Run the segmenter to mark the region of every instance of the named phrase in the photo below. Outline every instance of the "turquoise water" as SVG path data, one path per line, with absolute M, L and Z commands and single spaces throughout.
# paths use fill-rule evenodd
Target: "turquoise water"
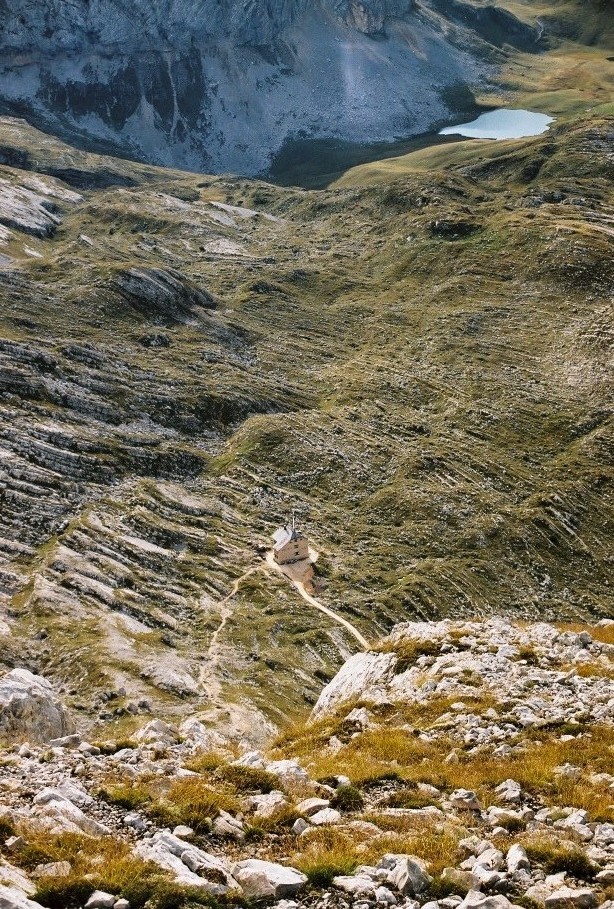
M 554 119 L 544 114 L 523 110 L 501 108 L 481 115 L 475 121 L 445 128 L 440 131 L 439 135 L 458 135 L 470 138 L 478 138 L 499 140 L 520 138 L 539 135 L 547 130 Z

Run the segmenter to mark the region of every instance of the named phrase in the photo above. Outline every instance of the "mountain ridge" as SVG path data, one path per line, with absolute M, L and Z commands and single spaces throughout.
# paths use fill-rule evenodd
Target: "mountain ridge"
M 137 1 L 59 4 L 22 1 L 5 7 L 0 34 L 0 96 L 6 113 L 28 114 L 47 129 L 95 148 L 105 148 L 153 163 L 195 170 L 252 174 L 266 171 L 286 140 L 306 136 L 339 138 L 355 142 L 389 141 L 423 132 L 467 109 L 468 86 L 488 80 L 499 52 L 488 40 L 501 46 L 502 36 L 527 50 L 537 50 L 540 31 L 496 7 L 482 9 L 457 2 L 454 7 L 417 5 L 409 0 L 322 1 L 314 5 L 301 0 L 263 4 L 231 3 L 158 2 L 144 11 Z M 461 107 L 449 99 L 466 93 Z

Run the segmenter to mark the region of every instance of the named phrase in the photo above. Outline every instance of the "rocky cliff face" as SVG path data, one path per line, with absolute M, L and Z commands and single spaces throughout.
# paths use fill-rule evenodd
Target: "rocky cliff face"
M 19 0 L 10 4 L 0 1 L 0 92 L 6 112 L 28 113 L 58 132 L 157 163 L 210 171 L 228 170 L 247 174 L 265 170 L 287 137 L 335 137 L 362 143 L 421 133 L 451 114 L 442 97 L 450 87 L 475 82 L 479 77 L 473 40 L 484 24 L 459 16 L 456 3 L 451 20 L 429 8 L 414 9 L 413 0 L 271 0 L 263 4 L 245 0 L 156 0 L 145 5 L 138 0 L 76 0 L 72 2 Z M 534 45 L 532 29 L 520 25 L 520 39 Z

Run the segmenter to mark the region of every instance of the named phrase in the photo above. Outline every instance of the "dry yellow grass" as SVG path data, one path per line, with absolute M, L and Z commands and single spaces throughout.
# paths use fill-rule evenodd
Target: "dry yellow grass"
M 614 624 L 601 627 L 591 626 L 578 623 L 556 623 L 556 627 L 563 632 L 567 632 L 580 633 L 584 631 L 588 632 L 594 640 L 602 643 L 614 645 Z
M 240 790 L 237 786 L 225 781 L 212 772 L 199 777 L 189 777 L 173 781 L 161 776 L 144 776 L 136 783 L 115 778 L 107 778 L 100 791 L 103 798 L 128 810 L 140 808 L 161 824 L 173 826 L 180 823 L 188 824 L 198 833 L 204 833 L 209 830 L 211 822 L 222 810 L 232 813 L 241 811 Z
M 552 836 L 530 834 L 520 838 L 520 841 L 526 850 L 531 861 L 541 867 L 549 874 L 554 874 L 564 871 L 580 879 L 590 879 L 594 873 L 595 867 L 587 856 L 584 849 L 569 842 L 562 843 Z
M 597 786 L 588 782 L 587 775 L 593 772 L 611 771 L 614 755 L 614 728 L 605 727 L 593 727 L 592 735 L 563 742 L 557 739 L 547 739 L 543 742 L 527 742 L 524 752 L 503 760 L 493 759 L 487 751 L 482 755 L 471 756 L 460 754 L 460 764 L 447 765 L 440 770 L 448 788 L 462 786 L 475 790 L 485 802 L 495 801 L 494 788 L 509 777 L 517 780 L 526 791 L 541 797 L 546 804 L 563 805 L 586 808 L 594 819 L 611 820 L 614 816 L 614 811 L 607 806 L 613 801 L 606 786 Z M 583 774 L 579 780 L 574 781 L 554 773 L 555 768 L 566 763 L 573 764 L 582 768 Z
M 585 779 L 574 781 L 560 776 L 551 787 L 551 791 L 546 795 L 546 800 L 559 805 L 570 806 L 587 810 L 592 821 L 614 823 L 614 796 L 608 786 L 603 784 L 598 785 Z M 614 761 L 614 753 L 611 758 L 610 770 Z
M 435 656 L 440 654 L 441 648 L 441 643 L 437 641 L 414 639 L 409 638 L 395 641 L 386 640 L 372 649 L 376 652 L 385 653 L 393 653 L 397 658 L 397 672 L 403 672 L 412 667 L 420 656 Z
M 335 874 L 348 874 L 359 864 L 376 864 L 386 852 L 416 855 L 427 863 L 430 873 L 436 876 L 446 867 L 453 864 L 458 858 L 458 843 L 468 832 L 460 826 L 430 824 L 422 822 L 418 828 L 406 820 L 399 822 L 399 829 L 388 831 L 375 837 L 368 837 L 355 830 L 349 832 L 336 829 L 314 830 L 305 838 L 305 846 L 291 857 L 292 864 L 307 874 L 312 882 L 327 885 Z
M 556 729 L 537 731 L 525 736 L 524 749 L 507 758 L 493 758 L 489 749 L 474 755 L 466 754 L 458 744 L 446 738 L 426 743 L 409 730 L 384 725 L 368 730 L 335 753 L 323 749 L 325 727 L 321 724 L 316 734 L 307 726 L 302 739 L 295 730 L 290 751 L 301 758 L 314 778 L 323 778 L 341 773 L 347 775 L 355 785 L 362 785 L 374 779 L 395 777 L 401 780 L 431 783 L 447 791 L 460 787 L 474 789 L 486 805 L 496 802 L 495 787 L 509 777 L 517 780 L 525 790 L 543 799 L 545 804 L 585 807 L 593 817 L 606 820 L 614 817 L 610 804 L 613 800 L 606 786 L 597 786 L 588 782 L 588 775 L 611 770 L 614 759 L 614 728 L 607 726 L 593 726 L 590 733 L 561 742 Z M 554 773 L 555 768 L 566 763 L 577 765 L 583 770 L 580 780 L 571 781 Z M 460 762 L 447 764 L 443 761 L 454 747 Z M 326 728 L 326 735 L 334 734 L 334 726 Z M 440 701 L 435 712 L 439 715 L 443 705 Z M 582 732 L 584 727 L 578 726 L 577 731 Z
M 19 829 L 26 837 L 27 846 L 12 858 L 14 862 L 29 872 L 40 863 L 70 861 L 71 871 L 67 877 L 47 876 L 38 880 L 35 898 L 53 909 L 82 905 L 96 888 L 126 897 L 133 909 L 142 909 L 146 905 L 166 905 L 183 906 L 189 897 L 194 902 L 199 902 L 198 894 L 179 887 L 158 866 L 135 857 L 129 844 L 111 837 L 97 838 L 72 834 L 53 835 L 26 825 Z
M 369 843 L 366 852 L 367 862 L 377 861 L 385 853 L 389 852 L 401 854 L 405 853 L 415 855 L 425 861 L 431 874 L 438 875 L 447 867 L 458 861 L 458 843 L 468 832 L 461 827 L 441 827 L 433 825 L 424 827 L 411 833 L 388 833 Z
M 453 747 L 447 742 L 425 746 L 410 729 L 399 728 L 404 726 L 415 727 L 420 730 L 429 730 L 443 714 L 447 714 L 458 696 L 432 697 L 425 701 L 397 705 L 385 709 L 371 708 L 375 714 L 380 714 L 381 725 L 365 733 L 360 737 L 358 747 L 350 748 L 352 762 L 364 761 L 365 769 L 355 780 L 368 778 L 367 765 L 392 762 L 407 763 L 428 758 L 435 748 L 440 750 Z M 273 744 L 271 754 L 275 757 L 293 756 L 308 762 L 318 776 L 332 775 L 334 762 L 324 750 L 331 736 L 337 736 L 344 742 L 356 728 L 344 722 L 344 718 L 353 706 L 363 706 L 359 703 L 345 704 L 332 716 L 313 724 L 295 724 L 280 734 Z M 467 711 L 480 714 L 490 708 L 498 709 L 500 705 L 494 693 L 480 692 L 473 696 L 463 698 Z
M 197 778 L 186 778 L 177 781 L 172 784 L 165 798 L 156 804 L 150 811 L 158 815 L 164 823 L 183 823 L 193 828 L 196 833 L 203 833 L 209 830 L 211 822 L 222 810 L 231 813 L 237 813 L 242 808 L 235 787 L 221 784 L 212 785 Z
M 351 874 L 359 863 L 358 848 L 360 844 L 360 838 L 338 830 L 330 828 L 310 832 L 309 836 L 305 838 L 305 844 L 302 850 L 294 854 L 291 859 L 291 864 L 307 875 L 311 884 L 318 886 L 329 886 L 335 876 L 345 874 Z
M 610 660 L 610 665 L 596 662 L 584 663 L 573 667 L 577 675 L 583 677 L 591 677 L 606 678 L 614 681 L 614 660 Z
M 438 764 L 445 755 L 447 749 L 439 744 L 425 743 L 412 733 L 396 728 L 380 727 L 373 730 L 369 730 L 352 742 L 342 751 L 336 754 L 328 753 L 318 753 L 309 763 L 311 771 L 318 779 L 340 773 L 347 774 L 355 785 L 359 785 L 376 778 L 394 775 L 409 779 L 420 779 L 433 776 L 427 768 L 434 762 Z

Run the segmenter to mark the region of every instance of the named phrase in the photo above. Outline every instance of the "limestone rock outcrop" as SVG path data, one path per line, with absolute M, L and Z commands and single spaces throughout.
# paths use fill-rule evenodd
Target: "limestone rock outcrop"
M 275 863 L 253 859 L 248 859 L 234 865 L 232 871 L 233 875 L 240 885 L 246 898 L 251 899 L 283 898 L 293 896 L 307 885 L 307 877 L 292 867 L 285 867 Z
M 47 680 L 24 669 L 15 669 L 0 678 L 0 739 L 11 741 L 27 740 L 31 742 L 42 743 L 74 733 L 75 725 L 66 710 L 56 696 L 51 685 Z
M 461 705 L 459 712 L 441 718 L 441 729 L 450 730 L 467 745 L 500 741 L 513 735 L 519 729 L 544 727 L 555 721 L 576 723 L 588 716 L 594 721 L 611 721 L 614 709 L 614 682 L 607 677 L 613 646 L 594 639 L 587 633 L 562 632 L 552 625 L 539 623 L 523 628 L 495 617 L 483 623 L 411 622 L 399 624 L 377 650 L 353 655 L 323 690 L 313 710 L 314 720 L 330 715 L 343 705 L 358 701 L 375 704 L 424 703 L 433 698 L 453 695 Z M 462 710 L 462 699 L 477 692 L 506 694 L 510 705 L 506 725 L 493 716 L 488 727 L 478 729 L 471 714 Z M 593 662 L 604 675 L 584 676 L 575 672 L 576 667 Z M 531 697 L 527 697 L 526 663 L 532 666 Z M 502 793 L 517 791 L 517 784 L 510 789 L 504 785 Z
M 155 269 L 129 268 L 118 272 L 114 282 L 116 287 L 127 302 L 140 313 L 155 321 L 186 322 L 198 315 L 204 309 L 215 308 L 215 301 L 209 293 L 190 282 L 179 273 L 171 270 Z

